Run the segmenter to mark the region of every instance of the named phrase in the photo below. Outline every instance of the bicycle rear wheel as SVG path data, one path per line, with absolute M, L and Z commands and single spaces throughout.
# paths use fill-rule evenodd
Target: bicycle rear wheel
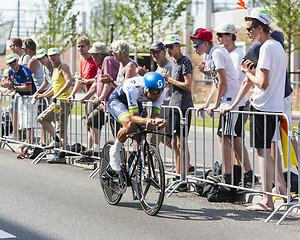
M 153 146 L 149 146 L 149 155 L 145 151 L 143 158 L 139 159 L 136 173 L 137 177 L 137 187 L 140 198 L 141 196 L 140 202 L 143 209 L 148 215 L 156 215 L 159 211 L 162 205 L 164 199 L 165 189 L 165 176 L 163 163 L 160 155 L 158 151 Z
M 122 198 L 122 194 L 120 193 L 118 179 L 118 175 L 115 175 L 112 170 L 111 171 L 109 166 L 110 160 L 109 155 L 110 147 L 115 143 L 112 141 L 108 141 L 104 146 L 102 152 L 100 163 L 100 172 L 99 170 L 100 182 L 101 188 L 105 199 L 108 203 L 112 205 L 116 205 L 121 199 Z

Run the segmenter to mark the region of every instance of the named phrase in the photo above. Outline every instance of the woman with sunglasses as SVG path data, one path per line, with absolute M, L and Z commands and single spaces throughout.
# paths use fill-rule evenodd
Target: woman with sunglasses
M 165 125 L 165 120 L 159 117 L 161 106 L 165 97 L 165 79 L 161 74 L 154 72 L 149 72 L 142 77 L 138 76 L 129 79 L 125 81 L 114 90 L 110 96 L 108 102 L 108 109 L 116 121 L 120 122 L 123 126 L 118 132 L 115 144 L 110 147 L 110 163 L 111 167 L 115 172 L 119 172 L 121 170 L 120 165 L 120 151 L 121 147 L 127 138 L 128 134 L 135 132 L 135 124 L 142 125 L 146 125 L 146 128 L 151 130 L 155 129 L 155 126 L 164 127 Z M 140 107 L 139 102 L 146 102 L 149 101 L 153 102 L 151 118 L 146 118 L 142 117 L 143 113 L 143 108 Z
M 182 111 L 184 117 L 188 108 L 193 107 L 193 102 L 191 94 L 192 84 L 192 63 L 187 57 L 182 54 L 181 50 L 180 37 L 177 35 L 167 35 L 164 40 L 164 44 L 167 51 L 170 56 L 174 58 L 174 63 L 171 76 L 167 74 L 163 74 L 163 75 L 168 83 L 172 84 L 172 92 L 170 102 L 170 106 L 178 106 Z M 185 127 L 183 130 L 183 146 L 180 146 L 180 116 L 178 111 L 170 111 L 169 121 L 169 126 L 172 127 L 172 116 L 174 116 L 174 129 L 171 129 L 174 134 L 174 153 L 176 169 L 176 173 L 180 175 L 180 149 L 182 149 L 183 158 L 182 167 L 182 179 L 186 179 L 186 168 L 185 151 L 186 153 L 185 144 Z M 181 191 L 187 191 L 187 184 L 181 184 L 178 189 Z M 190 128 L 191 115 L 188 115 L 188 132 Z M 187 147 L 188 155 L 188 166 L 189 168 L 190 158 L 188 149 Z

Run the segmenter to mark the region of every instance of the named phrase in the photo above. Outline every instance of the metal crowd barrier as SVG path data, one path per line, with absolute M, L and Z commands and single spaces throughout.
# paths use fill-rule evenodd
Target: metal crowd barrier
M 34 102 L 32 100 L 32 96 L 20 96 L 17 93 L 13 102 L 9 95 L 3 94 L 0 100 L 1 103 L 0 114 L 2 118 L 2 126 L 0 129 L 0 138 L 1 146 L 6 145 L 15 153 L 14 149 L 10 145 L 10 143 L 15 143 L 22 144 L 22 146 L 28 146 L 37 147 L 42 137 L 42 130 L 41 126 L 37 121 L 37 117 L 38 113 L 44 110 L 48 105 L 48 99 L 41 99 Z M 13 136 L 14 131 L 17 133 L 16 140 Z M 10 104 L 11 104 L 12 109 L 8 109 Z M 21 140 L 26 140 L 25 142 Z M 9 112 L 12 111 L 12 114 Z M 17 101 L 17 103 L 14 102 Z
M 187 180 L 180 179 L 184 182 L 191 182 L 195 181 L 202 182 L 215 183 L 205 178 L 205 174 L 207 170 L 212 169 L 217 160 L 221 160 L 222 166 L 224 166 L 224 133 L 222 132 L 222 155 L 219 150 L 215 151 L 215 144 L 216 132 L 214 120 L 218 110 L 215 110 L 211 119 L 212 121 L 212 128 L 205 126 L 206 121 L 205 112 L 204 110 L 200 112 L 200 116 L 196 116 L 196 108 L 190 108 L 186 113 L 185 120 L 191 111 L 193 122 L 189 136 L 188 136 L 186 130 L 186 139 L 185 144 L 194 149 L 191 152 L 191 157 L 194 161 L 195 171 L 193 176 L 188 175 L 186 170 Z M 230 111 L 231 114 L 242 114 L 242 123 L 246 120 L 248 115 L 264 115 L 264 160 L 266 157 L 266 128 L 267 124 L 266 117 L 270 115 L 276 116 L 275 137 L 276 141 L 275 142 L 275 192 L 267 192 L 265 188 L 266 182 L 266 178 L 264 178 L 264 189 L 260 189 L 254 185 L 254 175 L 259 176 L 256 165 L 258 166 L 256 157 L 254 153 L 254 145 L 250 148 L 246 148 L 249 153 L 249 158 L 253 172 L 252 181 L 252 188 L 241 187 L 244 186 L 244 150 L 242 147 L 242 161 L 241 172 L 242 186 L 237 186 L 233 184 L 233 175 L 232 173 L 231 184 L 227 184 L 223 182 L 217 183 L 219 185 L 226 186 L 232 188 L 243 190 L 256 193 L 265 194 L 286 199 L 287 203 L 281 205 L 276 209 L 273 212 L 266 221 L 269 221 L 279 209 L 286 205 L 289 208 L 287 212 L 277 224 L 279 224 L 292 209 L 293 208 L 299 207 L 299 199 L 296 205 L 293 200 L 290 192 L 291 184 L 291 170 L 295 171 L 291 165 L 291 138 L 294 137 L 293 131 L 289 130 L 287 139 L 288 153 L 287 182 L 286 181 L 287 189 L 287 194 L 285 195 L 281 194 L 277 191 L 278 187 L 277 181 L 279 176 L 278 169 L 278 165 L 279 157 L 277 152 L 278 146 L 278 141 L 280 137 L 277 130 L 280 126 L 279 119 L 282 116 L 287 119 L 286 114 L 261 112 L 241 111 Z M 249 133 L 245 131 L 243 123 L 242 125 L 242 143 L 246 145 L 248 144 L 249 137 Z M 232 134 L 231 139 L 231 172 L 233 172 L 234 138 Z M 202 122 L 202 127 L 197 126 L 197 118 Z M 266 177 L 266 170 L 268 166 L 266 166 L 266 161 L 265 159 L 264 167 L 264 174 Z M 255 120 L 252 130 L 254 140 L 255 138 L 255 134 L 254 130 L 255 126 Z M 224 126 L 224 119 L 222 122 L 222 129 Z M 192 146 L 187 142 L 193 142 Z M 288 124 L 288 129 L 291 129 L 289 123 Z M 222 169 L 222 179 L 224 174 Z

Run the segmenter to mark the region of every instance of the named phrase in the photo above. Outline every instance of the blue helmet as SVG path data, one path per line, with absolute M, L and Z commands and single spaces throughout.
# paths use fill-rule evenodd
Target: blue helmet
M 149 72 L 144 75 L 144 79 L 145 91 L 153 94 L 157 94 L 161 93 L 164 89 L 165 85 L 165 81 L 164 77 L 160 74 L 156 72 Z

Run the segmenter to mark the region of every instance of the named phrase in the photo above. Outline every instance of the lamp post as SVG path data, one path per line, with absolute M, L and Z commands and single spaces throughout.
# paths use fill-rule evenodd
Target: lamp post
M 110 25 L 111 37 L 111 44 L 113 41 L 113 35 L 114 23 L 114 19 L 111 19 Z

